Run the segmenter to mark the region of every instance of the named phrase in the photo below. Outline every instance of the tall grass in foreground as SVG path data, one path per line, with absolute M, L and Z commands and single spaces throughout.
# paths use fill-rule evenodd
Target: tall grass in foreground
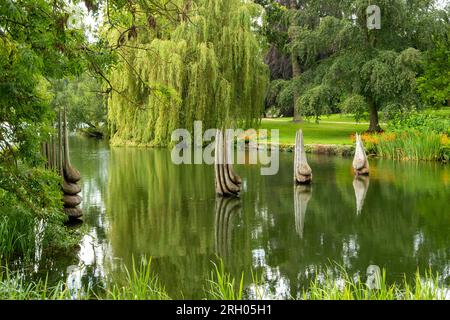
M 70 292 L 62 281 L 55 286 L 50 287 L 48 284 L 47 278 L 44 280 L 40 280 L 36 282 L 27 282 L 17 273 L 13 273 L 7 268 L 0 268 L 0 300 L 66 300 L 71 298 Z
M 339 279 L 333 279 L 327 276 L 324 279 L 317 276 L 310 284 L 308 289 L 300 294 L 300 299 L 305 300 L 446 300 L 446 291 L 443 287 L 439 285 L 438 276 L 434 276 L 428 272 L 423 279 L 417 272 L 412 286 L 405 277 L 402 284 L 395 283 L 389 286 L 386 281 L 386 273 L 384 269 L 377 279 L 376 288 L 372 288 L 363 281 L 360 277 L 353 279 L 345 272 L 340 275 Z
M 168 300 L 170 298 L 166 292 L 164 287 L 160 282 L 158 278 L 153 272 L 151 266 L 152 260 L 150 259 L 141 258 L 138 266 L 133 258 L 131 271 L 125 267 L 125 278 L 123 282 L 118 279 L 113 282 L 109 282 L 105 291 L 105 296 L 99 296 L 98 299 L 117 300 Z
M 6 269 L 0 273 L 0 299 L 29 300 L 37 299 L 42 300 L 95 299 L 104 300 L 165 300 L 170 298 L 158 278 L 152 271 L 151 260 L 141 259 L 138 264 L 134 262 L 130 271 L 125 268 L 125 276 L 122 280 L 109 281 L 104 291 L 97 294 L 90 290 L 82 290 L 83 294 L 74 297 L 64 282 L 60 282 L 55 286 L 49 287 L 46 280 L 27 283 L 21 279 L 20 274 L 12 274 Z M 382 271 L 377 278 L 375 288 L 365 282 L 359 277 L 355 279 L 342 268 L 336 277 L 326 276 L 334 272 L 327 272 L 316 275 L 307 288 L 300 292 L 297 298 L 308 300 L 445 300 L 449 292 L 438 282 L 438 276 L 429 272 L 423 277 L 417 272 L 412 282 L 408 281 L 405 277 L 401 283 L 388 284 L 386 280 L 386 271 Z M 209 278 L 205 280 L 204 299 L 219 300 L 242 300 L 251 296 L 252 299 L 260 300 L 271 295 L 265 282 L 252 272 L 253 283 L 247 289 L 244 284 L 244 273 L 237 279 L 226 271 L 222 260 L 217 264 L 213 264 L 213 269 Z M 252 289 L 254 294 L 249 293 Z
M 28 214 L 19 210 L 15 210 L 14 208 L 3 208 L 0 211 L 0 259 L 5 260 L 11 260 L 13 256 L 18 255 L 27 259 L 31 257 L 35 249 L 35 234 L 34 227 L 35 223 L 33 218 Z
M 211 272 L 210 279 L 207 280 L 208 284 L 205 290 L 207 297 L 212 300 L 243 300 L 244 284 L 244 274 L 242 271 L 241 277 L 239 283 L 237 283 L 236 279 L 230 274 L 226 272 L 223 260 L 220 260 L 219 264 L 213 263 L 215 269 Z

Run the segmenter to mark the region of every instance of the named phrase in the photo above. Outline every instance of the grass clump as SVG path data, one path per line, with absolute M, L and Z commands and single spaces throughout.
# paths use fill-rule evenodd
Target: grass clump
M 214 263 L 213 262 L 214 268 L 211 272 L 210 278 L 207 281 L 208 284 L 205 290 L 207 298 L 211 300 L 243 300 L 244 284 L 244 272 L 242 272 L 239 282 L 229 273 L 225 271 L 225 268 L 223 260 L 220 260 L 218 264 Z
M 342 267 L 338 267 L 337 273 L 335 268 L 327 267 L 325 272 L 317 272 L 311 282 L 296 295 L 299 300 L 445 300 L 449 294 L 449 290 L 440 283 L 438 274 L 427 272 L 422 277 L 418 271 L 414 278 L 409 280 L 405 276 L 402 281 L 388 284 L 385 270 L 380 270 L 370 278 L 364 279 L 350 274 Z M 69 300 L 73 299 L 84 300 L 94 299 L 103 300 L 169 300 L 170 298 L 163 285 L 152 270 L 151 259 L 142 258 L 137 264 L 133 258 L 131 271 L 125 267 L 125 277 L 121 279 L 116 278 L 106 282 L 106 287 L 100 293 L 95 293 L 90 289 L 83 289 L 74 295 L 64 282 L 60 281 L 55 286 L 49 286 L 46 278 L 42 280 L 28 282 L 24 280 L 20 273 L 12 273 L 6 268 L 1 269 L 0 276 L 0 299 L 15 300 Z M 224 263 L 221 259 L 218 263 L 213 263 L 213 268 L 204 288 L 204 300 L 242 300 L 247 299 L 260 300 L 275 296 L 263 278 L 252 272 L 252 283 L 246 286 L 244 282 L 244 271 L 237 279 L 225 269 Z
M 96 297 L 100 299 L 113 300 L 168 300 L 170 299 L 164 287 L 160 282 L 157 276 L 152 271 L 151 264 L 152 266 L 152 259 L 141 258 L 138 265 L 133 257 L 131 270 L 128 270 L 125 266 L 125 278 L 123 282 L 119 279 L 109 282 L 106 288 L 104 296 Z
M 43 280 L 33 281 L 27 281 L 17 272 L 11 272 L 7 267 L 2 267 L 0 270 L 0 300 L 64 300 L 71 299 L 70 293 L 63 282 L 59 282 L 56 286 L 49 286 L 47 277 Z

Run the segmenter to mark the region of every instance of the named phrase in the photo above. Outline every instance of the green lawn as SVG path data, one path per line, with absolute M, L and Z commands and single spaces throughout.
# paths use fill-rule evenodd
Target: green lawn
M 280 129 L 280 144 L 293 145 L 295 144 L 296 131 L 299 129 L 303 129 L 305 144 L 352 144 L 351 135 L 368 129 L 368 124 L 357 124 L 353 122 L 341 123 L 327 123 L 325 118 L 322 119 L 322 123 L 317 124 L 313 122 L 293 123 L 291 118 L 279 118 L 275 119 L 263 119 L 261 127 L 263 129 Z M 336 118 L 329 121 L 338 121 L 336 116 Z

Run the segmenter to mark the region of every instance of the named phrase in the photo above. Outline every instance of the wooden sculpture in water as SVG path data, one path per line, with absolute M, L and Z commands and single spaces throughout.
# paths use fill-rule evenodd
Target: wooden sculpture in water
M 312 171 L 307 161 L 303 138 L 303 134 L 302 130 L 299 130 L 296 135 L 295 153 L 294 158 L 295 156 L 294 165 L 294 178 L 297 184 L 310 184 L 312 181 Z
M 365 151 L 361 136 L 358 134 L 356 134 L 356 146 L 355 155 L 353 163 L 353 167 L 354 171 L 357 176 L 364 175 L 369 175 L 369 163 L 367 157 L 366 151 Z
M 57 142 L 53 136 L 49 142 L 44 143 L 42 147 L 43 156 L 47 159 L 47 167 L 48 169 L 57 171 L 63 179 L 62 187 L 63 196 L 64 210 L 70 219 L 78 219 L 83 215 L 82 210 L 77 207 L 81 204 L 82 198 L 78 195 L 81 191 L 81 189 L 77 183 L 81 178 L 79 171 L 72 166 L 70 160 L 68 136 L 66 110 L 64 109 L 63 115 L 59 111 L 58 124 L 58 137 Z
M 76 184 L 81 178 L 79 171 L 72 166 L 70 161 L 69 146 L 68 138 L 67 121 L 67 116 L 65 108 L 64 111 L 64 119 L 63 123 L 64 131 L 63 133 L 64 137 L 64 156 L 62 168 L 64 181 L 62 186 L 63 194 L 64 211 L 70 218 L 75 219 L 82 217 L 82 210 L 78 207 L 81 203 L 82 199 L 78 194 L 82 189 Z
M 241 178 L 235 173 L 232 164 L 232 141 L 230 137 L 228 137 L 226 133 L 221 130 L 217 130 L 215 144 L 215 175 L 216 193 L 222 196 L 238 196 L 241 190 L 242 182 Z
M 311 186 L 307 185 L 295 185 L 294 188 L 294 205 L 295 221 L 295 225 L 296 231 L 300 238 L 303 238 L 304 225 L 307 207 L 312 195 L 311 191 Z

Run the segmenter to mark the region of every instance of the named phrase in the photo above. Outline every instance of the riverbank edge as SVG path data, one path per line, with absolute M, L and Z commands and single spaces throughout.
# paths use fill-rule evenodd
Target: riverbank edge
M 315 154 L 330 155 L 348 157 L 353 156 L 355 151 L 355 146 L 351 145 L 327 144 L 306 144 L 305 147 L 305 151 L 310 154 Z M 254 147 L 250 146 L 249 144 L 245 144 L 246 149 L 253 149 L 260 150 L 275 149 L 277 146 L 280 151 L 285 152 L 294 152 L 295 146 L 294 144 L 279 144 L 275 145 L 270 143 L 259 143 Z M 114 142 L 116 143 L 110 143 L 110 147 L 118 147 L 141 148 L 155 148 L 159 149 L 168 147 L 156 146 L 149 144 L 141 144 L 130 142 L 120 143 Z
M 329 155 L 338 156 L 349 157 L 354 155 L 355 151 L 355 147 L 352 145 L 325 144 L 306 144 L 305 149 L 306 153 L 313 154 Z M 272 149 L 278 147 L 279 150 L 283 152 L 294 152 L 295 146 L 294 144 L 280 144 L 274 145 L 269 143 L 267 144 L 260 144 L 255 148 L 264 150 L 269 148 Z M 247 149 L 251 149 L 251 146 L 247 145 Z

